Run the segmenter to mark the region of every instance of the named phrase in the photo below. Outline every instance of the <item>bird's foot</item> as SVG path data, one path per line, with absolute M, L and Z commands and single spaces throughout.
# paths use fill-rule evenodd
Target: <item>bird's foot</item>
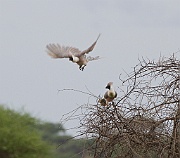
M 83 71 L 83 67 L 79 67 L 79 70 Z
M 83 65 L 78 68 L 82 71 L 83 71 L 85 67 L 84 65 Z
M 84 65 L 81 70 L 83 71 L 85 67 Z

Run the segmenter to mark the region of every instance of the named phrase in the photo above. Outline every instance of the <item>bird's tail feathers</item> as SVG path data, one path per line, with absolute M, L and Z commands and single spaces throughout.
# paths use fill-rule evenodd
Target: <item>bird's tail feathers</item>
M 86 58 L 88 62 L 89 61 L 97 60 L 101 59 L 100 56 L 93 57 L 89 56 Z

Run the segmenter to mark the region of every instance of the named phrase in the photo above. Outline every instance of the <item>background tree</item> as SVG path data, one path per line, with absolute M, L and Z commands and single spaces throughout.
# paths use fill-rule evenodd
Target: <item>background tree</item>
M 39 122 L 38 120 L 30 116 L 29 114 L 25 113 L 16 112 L 12 110 L 4 108 L 3 106 L 0 106 L 0 157 L 3 158 L 39 158 L 41 157 L 45 158 L 49 158 L 53 156 L 52 147 L 46 143 L 46 142 L 41 139 L 41 135 L 39 131 L 35 128 L 34 128 Z
M 71 157 L 75 158 L 79 158 L 83 156 L 85 158 L 86 156 L 86 151 L 83 150 L 88 146 L 88 143 L 89 141 L 85 139 L 81 138 L 82 139 L 75 139 L 71 136 L 65 135 L 65 130 L 61 124 L 57 123 L 45 122 L 41 122 L 41 123 L 37 125 L 37 129 L 38 129 L 41 131 L 43 140 L 44 140 L 55 146 L 56 152 L 56 158 L 67 158 Z
M 61 124 L 57 123 L 48 122 L 42 121 L 31 116 L 27 113 L 23 112 L 17 112 L 13 110 L 5 108 L 1 105 L 0 108 L 0 158 L 68 158 L 70 157 L 77 158 L 81 157 L 86 158 L 86 153 L 84 150 L 87 145 L 87 139 L 75 139 L 71 136 L 65 135 L 65 129 Z M 58 149 L 57 147 L 61 144 L 61 145 Z

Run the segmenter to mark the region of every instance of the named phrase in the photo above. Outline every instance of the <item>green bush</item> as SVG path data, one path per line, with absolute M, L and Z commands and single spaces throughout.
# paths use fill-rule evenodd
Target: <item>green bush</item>
M 35 128 L 39 122 L 40 121 L 30 116 L 29 114 L 25 113 L 16 112 L 12 110 L 4 108 L 3 106 L 0 106 L 0 157 L 3 158 L 48 158 L 52 157 L 52 147 L 49 145 L 44 141 L 42 139 L 41 133 Z

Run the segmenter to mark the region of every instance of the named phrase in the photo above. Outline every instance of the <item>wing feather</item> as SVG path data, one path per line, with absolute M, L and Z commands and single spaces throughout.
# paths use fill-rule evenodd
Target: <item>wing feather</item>
M 58 44 L 49 44 L 45 47 L 47 48 L 47 53 L 53 58 L 68 58 L 72 56 L 72 54 L 75 56 L 80 56 L 78 55 L 82 52 L 78 49 L 73 47 L 66 46 L 62 46 Z
M 100 33 L 99 35 L 94 43 L 87 49 L 83 51 L 80 51 L 78 48 L 66 46 L 62 46 L 58 44 L 49 44 L 46 46 L 47 50 L 47 53 L 53 58 L 68 58 L 72 56 L 72 54 L 77 57 L 79 57 L 83 55 L 87 54 L 93 50 L 100 36 Z M 100 59 L 96 57 L 95 58 L 90 57 L 89 60 L 90 61 Z
M 93 50 L 101 34 L 99 34 L 95 42 L 87 49 L 83 51 L 82 51 L 81 55 L 86 54 L 87 54 Z

